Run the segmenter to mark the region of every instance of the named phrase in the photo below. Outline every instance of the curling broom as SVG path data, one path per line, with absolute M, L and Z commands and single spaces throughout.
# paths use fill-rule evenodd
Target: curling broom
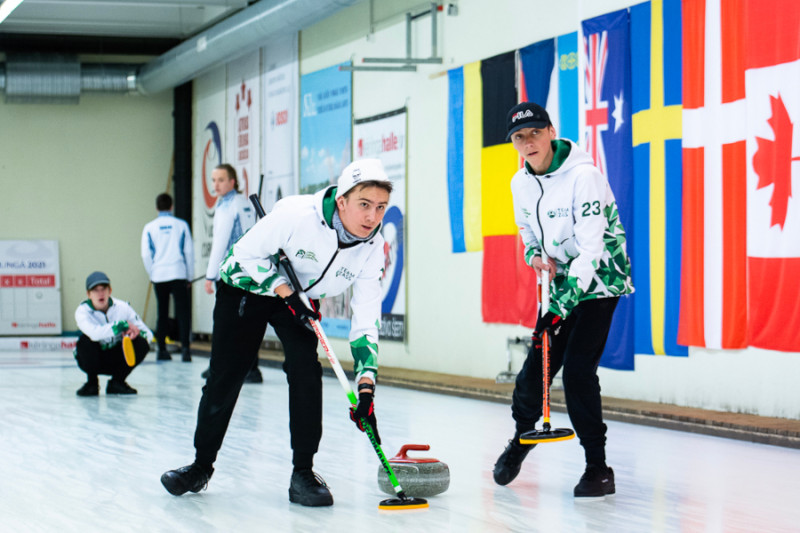
M 524 445 L 561 441 L 572 439 L 575 435 L 574 430 L 567 428 L 551 428 L 550 419 L 550 363 L 549 359 L 550 343 L 550 328 L 545 328 L 542 334 L 543 395 L 543 429 L 525 432 L 519 436 L 519 443 Z M 548 311 L 550 302 L 549 293 L 549 270 L 541 270 L 541 296 L 540 315 L 544 316 Z M 543 250 L 542 259 L 548 265 L 548 259 Z

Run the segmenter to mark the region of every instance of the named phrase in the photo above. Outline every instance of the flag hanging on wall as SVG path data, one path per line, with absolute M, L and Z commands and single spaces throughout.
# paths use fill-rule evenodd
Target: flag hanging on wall
M 582 23 L 583 35 L 583 75 L 585 89 L 582 110 L 584 121 L 582 139 L 584 149 L 593 157 L 595 164 L 607 178 L 614 193 L 623 226 L 626 230 L 628 254 L 634 255 L 633 198 L 633 160 L 631 118 L 631 81 L 629 15 L 627 10 L 621 10 L 587 20 Z M 633 326 L 633 307 L 631 297 L 622 297 L 616 309 L 605 349 L 600 364 L 608 368 L 632 370 L 634 365 Z
M 796 0 L 773 0 L 769 2 L 744 0 L 744 19 L 744 72 L 746 103 L 746 185 L 748 302 L 748 334 L 750 346 L 792 352 L 800 352 L 800 228 L 800 199 L 796 188 L 800 185 L 800 152 L 795 125 L 800 121 L 800 5 Z
M 681 82 L 681 0 L 654 0 L 631 7 L 632 121 L 634 165 L 634 208 L 635 242 L 632 247 L 633 281 L 637 292 L 633 295 L 635 328 L 634 339 L 635 354 L 688 355 L 688 348 L 677 344 L 681 265 L 682 167 L 681 136 L 682 87 Z
M 718 349 L 739 349 L 747 346 L 746 209 L 746 116 L 743 62 L 743 18 L 739 4 L 732 2 L 721 5 L 720 0 L 685 0 L 683 4 L 683 241 L 682 273 L 678 338 L 679 344 Z
M 532 312 L 525 324 L 530 325 L 535 324 L 535 290 L 529 295 L 518 284 L 520 272 L 524 267 L 518 248 L 518 232 L 514 219 L 510 182 L 519 167 L 519 157 L 511 143 L 506 141 L 506 114 L 517 103 L 516 74 L 516 52 L 512 51 L 481 61 L 481 77 L 483 89 L 483 146 L 481 152 L 481 214 L 483 241 L 482 298 L 482 314 L 484 322 L 497 323 L 520 324 L 521 317 L 519 302 L 526 302 Z
M 481 250 L 483 245 L 481 226 L 481 197 L 480 160 L 483 135 L 482 114 L 482 90 L 480 72 L 480 62 L 475 62 L 448 71 L 449 91 L 448 142 L 448 190 L 452 247 L 454 253 Z

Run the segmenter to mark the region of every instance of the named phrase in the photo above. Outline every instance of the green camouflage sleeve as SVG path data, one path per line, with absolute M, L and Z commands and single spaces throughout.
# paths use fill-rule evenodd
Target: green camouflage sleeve
M 354 341 L 350 342 L 352 356 L 354 361 L 354 373 L 357 375 L 365 371 L 373 371 L 377 376 L 377 369 L 378 345 L 368 340 L 365 334 Z

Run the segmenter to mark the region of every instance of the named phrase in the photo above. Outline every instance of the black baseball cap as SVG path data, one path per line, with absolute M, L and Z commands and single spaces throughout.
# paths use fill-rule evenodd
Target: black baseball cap
M 88 276 L 86 280 L 86 290 L 89 291 L 96 286 L 102 284 L 110 285 L 110 281 L 108 277 L 105 273 L 99 271 L 95 271 Z
M 508 131 L 506 140 L 510 140 L 512 134 L 517 131 L 523 128 L 533 128 L 542 129 L 552 125 L 549 116 L 546 110 L 538 104 L 530 102 L 523 102 L 516 105 L 508 112 L 507 119 L 507 125 Z

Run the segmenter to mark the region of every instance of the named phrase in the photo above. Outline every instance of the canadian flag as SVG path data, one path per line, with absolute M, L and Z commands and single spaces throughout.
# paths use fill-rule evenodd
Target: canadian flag
M 684 205 L 681 304 L 678 343 L 717 349 L 735 349 L 751 346 L 800 353 L 800 199 L 795 191 L 800 191 L 800 133 L 794 136 L 794 126 L 800 119 L 800 4 L 797 0 L 685 0 L 683 4 L 684 95 L 683 134 Z
M 800 3 L 795 0 L 773 0 L 769 2 L 746 0 L 745 5 L 745 36 L 744 59 L 747 126 L 747 256 L 749 301 L 748 318 L 749 345 L 757 347 L 783 351 L 800 352 L 800 129 L 794 127 L 800 122 Z

